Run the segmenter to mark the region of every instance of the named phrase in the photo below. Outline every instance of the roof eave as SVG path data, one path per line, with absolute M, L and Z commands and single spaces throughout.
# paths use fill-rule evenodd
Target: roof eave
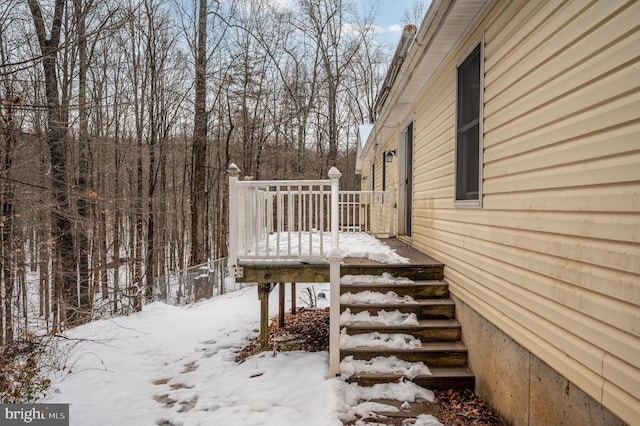
M 378 118 L 363 150 L 363 158 L 372 157 L 377 140 L 386 140 L 396 127 L 400 125 L 400 120 L 406 117 L 416 100 L 421 94 L 427 84 L 476 19 L 489 0 L 433 0 L 430 6 L 412 44 L 409 49 L 386 99 L 379 105 Z

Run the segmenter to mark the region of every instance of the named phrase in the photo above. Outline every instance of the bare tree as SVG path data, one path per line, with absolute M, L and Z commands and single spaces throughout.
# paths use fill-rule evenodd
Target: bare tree
M 414 25 L 418 26 L 422 23 L 421 21 L 425 15 L 430 2 L 426 0 L 414 0 L 410 8 L 405 10 L 402 18 L 405 25 Z
M 89 274 L 89 247 L 88 230 L 90 218 L 88 198 L 89 151 L 88 115 L 87 108 L 87 77 L 88 69 L 86 23 L 86 15 L 91 2 L 83 4 L 83 0 L 73 0 L 78 56 L 78 142 L 79 150 L 77 187 L 79 194 L 77 201 L 77 206 L 79 218 L 76 235 L 78 255 L 79 299 L 79 305 L 78 322 L 85 322 L 90 318 L 90 314 L 92 302 L 91 298 Z
M 2 235 L 2 278 L 4 290 L 1 294 L 3 301 L 0 313 L 4 313 L 4 341 L 12 343 L 14 335 L 12 302 L 15 285 L 15 265 L 16 240 L 16 230 L 14 224 L 14 186 L 10 176 L 14 154 L 14 148 L 16 144 L 16 135 L 14 125 L 14 107 L 19 106 L 20 98 L 13 96 L 10 82 L 5 79 L 4 90 L 5 94 L 1 101 L 0 108 L 0 132 L 4 143 L 3 150 L 2 167 L 1 198 L 2 196 L 0 231 Z M 0 327 L 0 343 L 2 343 L 2 327 Z M 4 60 L 4 49 L 0 49 Z M 0 36 L 0 45 L 3 42 Z
M 166 271 L 226 255 L 227 189 L 225 171 L 231 160 L 240 165 L 245 174 L 261 179 L 324 176 L 328 165 L 340 166 L 347 184 L 353 159 L 353 127 L 374 117 L 372 105 L 386 60 L 383 46 L 375 42 L 369 14 L 358 21 L 351 0 L 302 0 L 283 6 L 257 0 L 214 1 L 204 0 L 126 0 L 102 3 L 91 0 L 27 0 L 0 7 L 0 38 L 11 42 L 0 50 L 0 97 L 5 101 L 0 122 L 0 198 L 2 222 L 1 322 L 4 337 L 24 318 L 25 285 L 16 268 L 27 261 L 40 268 L 40 312 L 55 330 L 77 324 L 91 317 L 134 310 L 166 291 L 154 279 Z M 9 126 L 10 116 L 21 117 L 22 123 Z M 24 256 L 14 248 L 30 247 Z M 18 95 L 23 97 L 18 106 L 12 103 Z
M 66 134 L 68 125 L 65 111 L 59 95 L 59 91 L 57 71 L 57 59 L 60 46 L 60 38 L 66 2 L 62 0 L 55 0 L 53 14 L 49 31 L 47 29 L 39 2 L 35 0 L 27 0 L 31 13 L 42 56 L 42 63 L 48 114 L 47 118 L 48 128 L 47 141 L 50 153 L 51 169 L 51 185 L 54 203 L 52 235 L 55 241 L 60 264 L 60 279 L 62 280 L 63 316 L 66 324 L 72 326 L 78 323 L 79 319 L 78 313 L 79 309 L 75 269 L 77 262 L 77 253 L 73 238 L 71 218 L 73 216 L 67 195 L 67 169 Z
M 207 123 L 208 119 L 207 108 L 207 83 L 206 79 L 207 63 L 207 0 L 198 0 L 198 8 L 195 58 L 195 71 L 194 130 L 192 150 L 192 179 L 191 202 L 191 234 L 192 238 L 191 251 L 191 264 L 196 265 L 206 262 L 205 243 L 206 184 L 207 134 Z
M 360 47 L 359 42 L 345 32 L 345 26 L 349 5 L 348 0 L 301 0 L 302 12 L 308 21 L 307 34 L 312 37 L 319 49 L 323 75 L 323 87 L 325 91 L 324 100 L 327 113 L 315 116 L 320 120 L 322 115 L 326 118 L 328 146 L 326 165 L 332 165 L 336 164 L 338 154 L 339 126 L 339 92 L 342 88 L 345 72 L 351 64 Z M 319 130 L 324 126 L 319 125 L 315 128 Z

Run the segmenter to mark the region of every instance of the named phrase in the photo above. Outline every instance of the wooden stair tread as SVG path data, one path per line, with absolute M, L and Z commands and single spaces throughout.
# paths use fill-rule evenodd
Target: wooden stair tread
M 389 288 L 398 287 L 439 287 L 444 286 L 448 287 L 448 284 L 443 280 L 417 280 L 419 281 L 403 282 L 396 282 L 376 283 L 372 283 L 364 281 L 360 282 L 354 282 L 345 284 L 341 284 L 341 288 L 350 288 L 354 287 L 358 288 L 367 287 L 375 288 L 382 287 L 391 287 Z
M 345 312 L 347 308 L 354 314 L 367 311 L 372 315 L 374 315 L 383 310 L 389 312 L 397 311 L 407 314 L 412 313 L 416 314 L 419 319 L 455 319 L 455 303 L 450 299 L 440 299 L 415 299 L 416 303 L 377 303 L 373 304 L 355 303 L 341 304 L 340 312 Z
M 430 366 L 431 375 L 419 375 L 414 377 L 410 380 L 402 375 L 390 373 L 357 373 L 346 379 L 350 383 L 356 383 L 360 386 L 373 386 L 377 384 L 392 383 L 396 383 L 401 380 L 410 381 L 424 388 L 433 390 L 450 389 L 473 389 L 475 385 L 475 377 L 465 364 L 464 366 Z
M 418 320 L 418 324 L 390 324 L 390 325 L 367 322 L 353 322 L 347 325 L 341 325 L 341 328 L 364 329 L 369 329 L 384 332 L 385 330 L 406 329 L 417 329 L 460 328 L 461 326 L 459 322 L 453 319 L 423 319 Z
M 454 377 L 460 378 L 461 377 L 474 377 L 474 374 L 466 367 L 457 367 L 436 366 L 432 367 L 428 367 L 432 374 L 428 375 L 418 375 L 412 380 L 431 378 Z M 356 373 L 348 379 L 364 378 L 362 379 L 371 379 L 375 378 L 391 382 L 397 381 L 405 377 L 404 375 L 395 373 L 378 373 L 373 372 L 369 373 Z
M 348 307 L 369 308 L 384 308 L 395 309 L 411 307 L 415 307 L 428 306 L 455 305 L 452 299 L 437 298 L 439 299 L 415 299 L 415 303 L 345 303 L 341 303 L 341 309 Z
M 437 412 L 440 408 L 438 404 L 424 400 L 420 400 L 413 402 L 407 402 L 395 400 L 383 399 L 373 399 L 371 402 L 387 405 L 391 407 L 395 407 L 398 411 L 391 410 L 387 411 L 381 410 L 376 413 L 387 417 L 400 418 L 415 418 L 423 414 L 431 415 Z M 402 408 L 408 406 L 408 408 Z
M 341 284 L 340 294 L 350 293 L 355 294 L 368 291 L 383 293 L 393 292 L 401 296 L 407 295 L 416 298 L 445 298 L 449 296 L 449 288 L 447 283 L 441 280 L 426 280 L 424 281 L 402 282 L 389 283 L 391 282 L 368 282 L 364 281 L 360 282 L 345 284 Z
M 365 346 L 345 349 L 341 348 L 341 351 L 347 351 L 351 352 L 355 351 L 362 352 L 374 352 L 378 351 L 383 353 L 390 352 L 467 352 L 466 346 L 461 342 L 423 342 L 421 346 L 413 348 L 391 348 L 380 346 Z
M 413 298 L 414 303 L 391 302 L 387 303 L 340 303 L 340 312 L 345 312 L 348 307 L 353 315 L 368 311 L 373 316 L 381 311 L 394 312 L 416 315 L 418 320 L 416 324 L 381 324 L 365 320 L 339 326 L 352 336 L 376 332 L 387 334 L 406 334 L 421 340 L 421 345 L 414 348 L 390 348 L 383 346 L 377 346 L 375 341 L 371 341 L 371 345 L 345 349 L 340 348 L 340 359 L 351 357 L 356 360 L 370 360 L 380 356 L 385 357 L 394 356 L 407 362 L 424 362 L 429 368 L 432 374 L 415 376 L 409 381 L 428 389 L 460 389 L 475 388 L 475 377 L 468 367 L 468 350 L 460 340 L 462 325 L 455 319 L 455 302 L 450 298 L 449 287 L 442 274 L 443 268 L 396 268 L 392 271 L 386 269 L 382 266 L 378 269 L 350 271 L 350 275 L 376 275 L 387 272 L 396 277 L 407 277 L 412 282 L 374 282 L 366 277 L 352 277 L 352 283 L 341 284 L 340 294 L 351 293 L 356 295 L 365 291 L 384 293 L 392 291 L 401 297 L 406 296 Z M 345 380 L 363 386 L 372 386 L 376 384 L 391 383 L 409 379 L 402 374 L 386 373 L 357 373 Z M 379 410 L 380 414 L 396 417 L 413 417 L 429 406 L 418 403 L 417 405 L 406 406 L 398 412 L 383 412 L 384 408 Z M 379 401 L 401 408 L 398 402 Z

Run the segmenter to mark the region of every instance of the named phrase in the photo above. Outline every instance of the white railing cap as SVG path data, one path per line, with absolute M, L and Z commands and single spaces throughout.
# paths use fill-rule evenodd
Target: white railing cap
M 229 174 L 238 176 L 241 171 L 238 166 L 234 163 L 231 163 L 228 168 L 227 171 Z
M 340 178 L 342 174 L 341 173 L 336 167 L 331 167 L 328 173 L 329 178 L 334 179 Z
M 330 179 L 326 179 L 322 180 L 271 180 L 249 181 L 241 181 L 237 182 L 237 186 L 271 187 L 284 187 L 307 186 L 328 186 L 332 183 Z

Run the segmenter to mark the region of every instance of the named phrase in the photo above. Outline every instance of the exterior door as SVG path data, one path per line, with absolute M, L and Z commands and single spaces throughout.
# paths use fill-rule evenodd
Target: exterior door
M 398 211 L 398 235 L 403 236 L 412 237 L 412 201 L 413 179 L 413 122 L 411 122 L 404 130 L 401 134 L 399 146 L 399 188 Z

